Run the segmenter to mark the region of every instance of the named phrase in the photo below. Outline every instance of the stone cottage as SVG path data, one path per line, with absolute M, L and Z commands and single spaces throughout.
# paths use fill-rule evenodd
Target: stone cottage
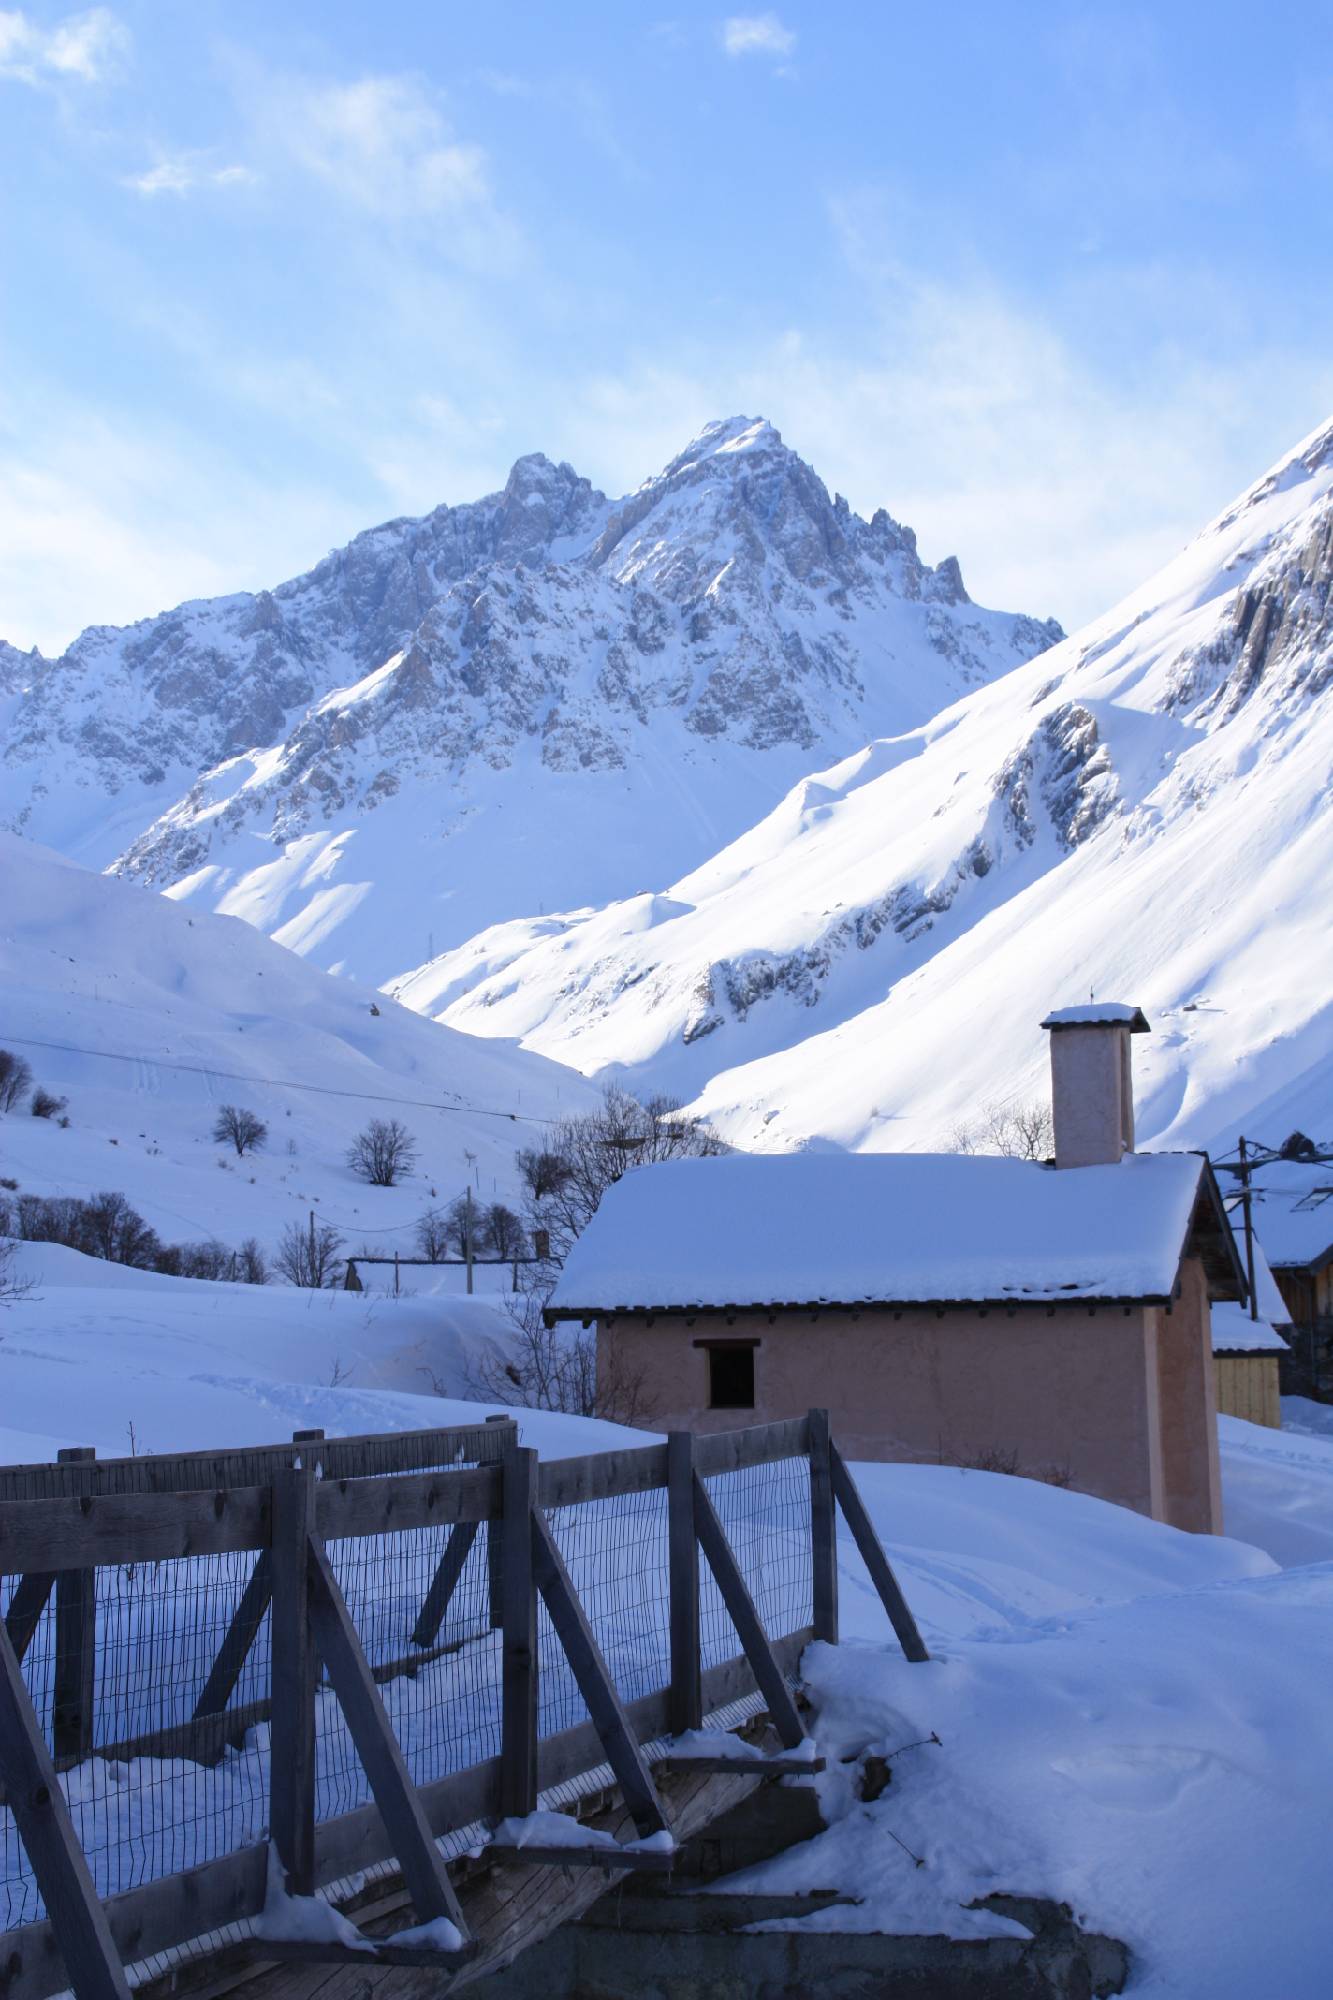
M 1245 1274 L 1210 1166 L 1198 1153 L 1135 1154 L 1129 1037 L 1148 1028 L 1137 1008 L 1100 1005 L 1049 1016 L 1056 1159 L 1048 1164 L 985 1156 L 807 1153 L 674 1161 L 631 1172 L 612 1188 L 569 1258 L 548 1307 L 549 1319 L 596 1323 L 600 1378 L 632 1377 L 661 1428 L 722 1429 L 825 1407 L 848 1457 L 1003 1466 L 1053 1478 L 1192 1531 L 1221 1529 L 1211 1301 L 1246 1302 Z

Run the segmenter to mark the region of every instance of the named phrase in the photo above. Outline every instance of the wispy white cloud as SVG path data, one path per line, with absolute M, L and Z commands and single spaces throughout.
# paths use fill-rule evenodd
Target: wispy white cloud
M 0 9 L 0 77 L 38 86 L 70 78 L 89 83 L 107 79 L 115 73 L 130 49 L 130 33 L 121 21 L 106 7 L 98 7 L 69 16 L 47 28 L 21 9 Z
M 254 184 L 258 177 L 252 169 L 237 163 L 214 168 L 196 155 L 178 154 L 161 158 L 151 168 L 126 178 L 126 185 L 144 197 L 151 198 L 163 195 L 185 196 L 199 190 L 237 188 Z
M 730 58 L 760 55 L 781 59 L 793 54 L 797 39 L 796 33 L 785 25 L 774 12 L 766 12 L 762 14 L 730 17 L 723 22 L 721 33 L 723 49 Z
M 349 83 L 286 82 L 275 85 L 269 96 L 272 129 L 299 164 L 350 202 L 373 213 L 407 216 L 437 215 L 484 204 L 490 197 L 486 157 L 481 147 L 457 139 L 451 132 L 431 91 L 411 76 L 368 76 Z

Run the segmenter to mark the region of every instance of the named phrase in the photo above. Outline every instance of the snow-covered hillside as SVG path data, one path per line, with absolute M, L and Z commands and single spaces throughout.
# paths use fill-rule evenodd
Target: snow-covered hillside
M 0 1118 L 0 1174 L 21 1193 L 85 1197 L 103 1189 L 122 1192 L 167 1242 L 218 1238 L 232 1247 L 250 1235 L 270 1250 L 290 1221 L 304 1223 L 311 1208 L 345 1237 L 348 1248 L 412 1249 L 412 1225 L 436 1193 L 445 1205 L 470 1182 L 481 1199 L 517 1199 L 514 1153 L 546 1130 L 540 1121 L 588 1106 L 596 1094 L 580 1077 L 529 1054 L 441 1029 L 375 992 L 322 973 L 238 921 L 183 909 L 133 883 L 93 874 L 13 835 L 0 836 L 0 1044 L 27 1058 L 40 1084 L 68 1100 L 68 1128 L 19 1107 Z M 400 1119 L 419 1143 L 418 1167 L 398 1187 L 370 1187 L 344 1164 L 349 1141 L 374 1117 Z M 226 1102 L 252 1109 L 269 1127 L 266 1147 L 242 1157 L 210 1137 L 217 1109 Z
M 1059 647 L 907 733 L 882 739 L 798 785 L 764 821 L 689 875 L 607 908 L 498 926 L 393 986 L 405 1002 L 475 1033 L 515 1037 L 590 1074 L 612 1071 L 677 1092 L 743 1147 L 788 1148 L 816 1139 L 867 1149 L 937 1148 L 986 1103 L 1044 1096 L 1046 1052 L 1038 1024 L 1050 1006 L 1099 996 L 1142 1004 L 1156 1032 L 1136 1046 L 1141 1137 L 1155 1143 L 1214 1143 L 1247 1128 L 1278 1144 L 1288 1131 L 1333 1129 L 1333 941 L 1326 888 L 1333 871 L 1333 425 L 1309 437 L 1145 587 Z
M 657 476 L 617 503 L 538 454 L 518 461 L 502 494 L 372 530 L 304 576 L 267 593 L 189 604 L 125 630 L 92 628 L 55 662 L 0 647 L 0 702 L 11 688 L 0 777 L 0 822 L 97 868 L 115 866 L 196 905 L 241 916 L 324 966 L 380 982 L 499 919 L 622 896 L 695 865 L 771 807 L 803 772 L 881 732 L 902 730 L 1052 644 L 1059 627 L 974 606 L 954 558 L 926 566 L 911 533 L 880 510 L 869 523 L 850 513 L 766 422 L 736 419 L 711 426 Z

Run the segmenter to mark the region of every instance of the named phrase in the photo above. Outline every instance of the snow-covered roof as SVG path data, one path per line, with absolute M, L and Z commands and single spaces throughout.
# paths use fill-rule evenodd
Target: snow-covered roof
M 1266 1318 L 1251 1319 L 1248 1308 L 1236 1302 L 1216 1302 L 1212 1307 L 1212 1345 L 1214 1353 L 1229 1353 L 1286 1352 L 1289 1344 Z
M 664 1163 L 632 1171 L 610 1189 L 568 1259 L 548 1307 L 553 1316 L 592 1317 L 623 1310 L 921 1303 L 1003 1303 L 1162 1299 L 1172 1294 L 1206 1169 L 1194 1154 L 1133 1155 L 1116 1164 L 1064 1170 L 991 1156 L 805 1153 L 792 1155 L 740 1155 Z M 1208 1211 L 1227 1238 L 1216 1198 Z
M 1150 1025 L 1138 1006 L 1107 1002 L 1068 1007 L 1054 1010 L 1047 1015 L 1040 1025 L 1045 1029 L 1052 1030 L 1081 1026 L 1126 1025 L 1133 1033 L 1150 1032 Z

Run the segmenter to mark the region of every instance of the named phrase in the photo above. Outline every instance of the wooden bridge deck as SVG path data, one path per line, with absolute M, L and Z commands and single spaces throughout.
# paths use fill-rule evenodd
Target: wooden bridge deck
M 0 1575 L 13 1579 L 0 1632 L 0 1836 L 0 1894 L 24 1914 L 0 1944 L 5 2000 L 43 2000 L 71 1985 L 78 2000 L 127 2000 L 129 1965 L 139 1992 L 158 1997 L 254 1992 L 257 2000 L 394 2000 L 468 1985 L 578 1915 L 629 1869 L 669 1867 L 670 1851 L 773 1776 L 774 1762 L 712 1744 L 693 1768 L 669 1757 L 669 1737 L 701 1726 L 765 1730 L 789 1768 L 812 1769 L 792 1682 L 810 1639 L 837 1640 L 836 1511 L 844 1512 L 909 1659 L 927 1655 L 821 1411 L 797 1421 L 540 1465 L 509 1421 L 406 1438 L 327 1441 L 312 1433 L 265 1452 L 99 1463 L 80 1453 L 59 1468 L 0 1468 Z M 457 1948 L 398 1943 L 376 1950 L 272 1936 L 271 1855 L 288 1897 L 329 1900 L 373 1938 L 443 1921 Z M 617 1841 L 619 1850 L 501 1845 L 495 1829 L 556 1804 Z M 267 1839 L 227 1839 L 216 1780 L 253 1770 L 266 1726 Z M 172 1855 L 207 1835 L 206 1859 L 164 1870 L 153 1851 L 128 1854 L 113 1811 L 128 1794 L 145 1827 L 166 1813 Z M 148 1730 L 122 1683 L 145 1682 L 152 1711 L 179 1715 L 182 1672 L 193 1713 Z M 188 1580 L 184 1628 L 161 1611 L 161 1579 Z M 30 1866 L 5 1883 L 16 1829 Z M 366 1803 L 329 1811 L 339 1786 Z M 495 1727 L 499 1754 L 472 1758 Z M 739 1650 L 716 1657 L 727 1632 Z

